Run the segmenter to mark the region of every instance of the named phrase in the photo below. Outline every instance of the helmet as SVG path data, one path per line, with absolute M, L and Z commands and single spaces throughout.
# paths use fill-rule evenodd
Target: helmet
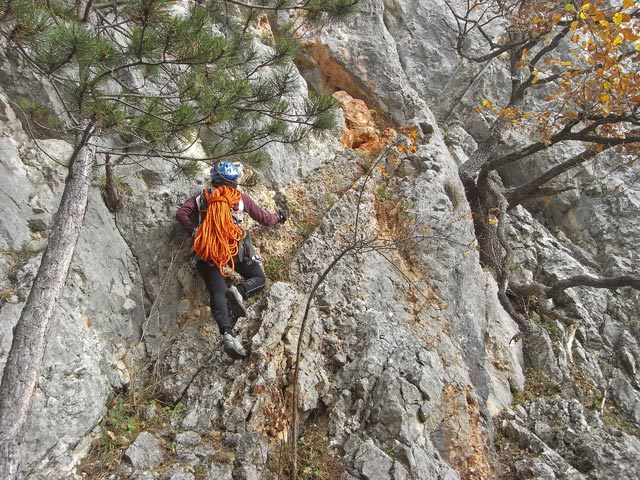
M 210 171 L 211 181 L 236 182 L 238 178 L 240 173 L 237 167 L 233 163 L 225 161 L 215 163 Z

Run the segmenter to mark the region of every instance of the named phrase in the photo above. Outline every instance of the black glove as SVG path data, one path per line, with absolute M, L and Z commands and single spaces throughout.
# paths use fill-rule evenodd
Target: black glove
M 274 198 L 276 205 L 279 209 L 278 214 L 279 219 L 279 223 L 284 224 L 290 215 L 290 211 L 287 202 L 287 200 L 284 194 L 278 191 Z

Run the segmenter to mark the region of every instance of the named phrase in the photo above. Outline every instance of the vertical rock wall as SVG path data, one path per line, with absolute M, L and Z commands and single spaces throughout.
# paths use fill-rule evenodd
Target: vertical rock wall
M 126 348 L 138 342 L 144 315 L 144 293 L 140 290 L 141 277 L 135 261 L 95 187 L 92 193 L 83 229 L 65 291 L 53 318 L 26 441 L 24 465 L 29 469 L 58 474 L 78 461 L 76 454 L 85 455 L 88 442 L 80 442 L 105 413 L 105 402 L 113 391 L 129 383 L 129 365 L 125 361 Z M 16 121 L 8 101 L 4 101 L 6 118 L 0 124 L 4 132 L 1 167 L 4 171 L 0 185 L 0 191 L 3 197 L 2 233 L 2 270 L 0 289 L 3 293 L 0 309 L 0 329 L 2 336 L 0 361 L 3 366 L 12 341 L 12 329 L 18 319 L 32 280 L 36 273 L 64 184 L 64 162 L 71 152 L 71 146 L 59 140 L 30 140 Z M 49 473 L 43 473 L 43 478 L 52 478 Z
M 491 89 L 499 95 L 502 77 L 491 69 L 477 73 L 454 58 L 444 25 L 446 10 L 439 2 L 363 1 L 362 13 L 348 25 L 328 27 L 298 62 L 302 75 L 296 98 L 303 101 L 308 88 L 324 92 L 345 91 L 339 98 L 372 109 L 362 124 L 345 112 L 346 137 L 333 136 L 296 146 L 269 147 L 270 166 L 259 174 L 263 183 L 249 192 L 267 209 L 274 209 L 273 189 L 287 193 L 293 212 L 286 225 L 268 231 L 249 223 L 266 267 L 279 266 L 263 295 L 249 302 L 249 314 L 235 325 L 239 339 L 252 351 L 248 360 L 233 362 L 222 353 L 202 284 L 189 267 L 188 239 L 173 219 L 180 203 L 203 187 L 206 168 L 195 178 L 183 178 L 171 165 L 157 161 L 121 167 L 118 172 L 131 189 L 120 212 L 111 215 L 101 201 L 98 171 L 84 228 L 64 295 L 53 322 L 24 457 L 25 475 L 39 479 L 77 478 L 95 471 L 95 456 L 84 457 L 95 438 L 99 447 L 115 444 L 126 453 L 112 467 L 113 478 L 170 478 L 250 479 L 277 478 L 284 449 L 281 441 L 291 434 L 291 405 L 296 351 L 308 295 L 320 276 L 353 235 L 357 220 L 361 238 L 383 241 L 383 247 L 352 252 L 336 264 L 316 292 L 303 334 L 298 385 L 300 432 L 321 432 L 324 446 L 345 465 L 347 479 L 501 478 L 496 449 L 515 452 L 513 465 L 520 478 L 580 478 L 635 473 L 631 452 L 639 451 L 637 439 L 619 430 L 611 430 L 595 411 L 584 411 L 571 399 L 524 400 L 518 408 L 508 409 L 524 386 L 521 344 L 513 339 L 518 329 L 497 302 L 495 282 L 479 265 L 469 208 L 438 120 L 458 118 L 470 132 L 481 132 L 483 122 L 467 116 L 478 91 Z M 22 89 L 13 72 L 2 77 L 0 96 L 0 194 L 3 198 L 0 228 L 0 364 L 5 363 L 12 332 L 33 277 L 64 182 L 63 162 L 71 147 L 60 140 L 40 139 L 38 144 L 54 158 L 43 155 L 22 128 L 11 105 Z M 568 349 L 548 333 L 565 327 L 559 323 L 540 329 L 538 367 L 551 377 L 549 393 L 582 374 L 607 387 L 603 395 L 638 422 L 636 317 L 610 293 L 569 292 L 567 304 L 583 321 Z M 518 262 L 524 279 L 540 274 L 557 277 L 584 264 L 573 260 L 578 250 L 562 245 L 524 212 L 511 234 L 522 247 Z M 382 123 L 393 126 L 410 124 L 420 132 L 419 149 L 398 165 L 388 162 L 363 186 L 371 155 L 344 146 L 377 145 L 386 138 Z M 135 413 L 120 411 L 112 400 L 116 392 L 137 400 Z M 497 430 L 511 443 L 497 446 L 493 418 L 502 412 Z M 619 465 L 607 461 L 605 444 L 620 457 Z M 131 422 L 121 434 L 111 422 L 124 419 Z M 460 143 L 457 156 L 463 158 L 471 143 Z M 587 454 L 596 459 L 591 466 L 576 461 Z M 3 57 L 3 72 L 18 68 Z M 390 242 L 411 235 L 414 243 Z M 580 427 L 564 428 L 577 418 Z M 46 87 L 33 88 L 47 98 Z M 527 445 L 526 454 L 513 445 Z

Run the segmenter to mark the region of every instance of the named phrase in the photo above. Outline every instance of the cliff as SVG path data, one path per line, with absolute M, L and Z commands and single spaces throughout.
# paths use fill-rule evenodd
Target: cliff
M 265 292 L 248 302 L 248 314 L 234 325 L 240 339 L 252 351 L 246 360 L 233 361 L 223 354 L 202 281 L 190 268 L 189 239 L 173 218 L 179 205 L 206 184 L 207 166 L 189 174 L 160 159 L 117 166 L 123 194 L 122 208 L 111 213 L 101 196 L 103 170 L 96 167 L 87 214 L 64 294 L 54 313 L 22 458 L 22 476 L 29 479 L 285 479 L 291 470 L 292 396 L 298 344 L 297 400 L 299 478 L 345 478 L 349 479 L 630 478 L 640 475 L 640 404 L 638 291 L 573 288 L 565 292 L 561 309 L 577 323 L 570 325 L 557 319 L 536 319 L 525 349 L 517 325 L 498 302 L 496 280 L 481 267 L 471 213 L 458 172 L 487 126 L 473 111 L 480 98 L 500 94 L 505 79 L 499 63 L 478 70 L 455 55 L 441 2 L 370 0 L 349 24 L 329 26 L 311 40 L 295 63 L 303 99 L 310 90 L 334 93 L 342 106 L 342 131 L 301 144 L 266 146 L 267 166 L 251 167 L 259 181 L 247 190 L 265 209 L 275 210 L 274 191 L 288 197 L 292 215 L 284 225 L 269 229 L 248 223 L 269 279 Z M 40 133 L 34 139 L 20 117 L 15 101 L 24 95 L 51 102 L 52 93 L 2 46 L 0 85 L 0 365 L 4 366 L 16 323 L 34 277 L 63 188 L 70 144 Z M 637 163 L 616 171 L 605 164 L 575 172 L 575 178 L 594 178 L 593 187 L 568 194 L 553 208 L 538 203 L 516 208 L 508 235 L 514 246 L 514 269 L 523 280 L 564 278 L 570 274 L 626 270 L 637 273 L 640 199 Z M 390 134 L 385 128 L 407 125 L 417 132 L 417 149 L 398 164 L 386 161 L 370 175 L 366 173 Z M 363 241 L 326 270 L 355 237 Z M 304 310 L 316 285 L 308 317 Z M 505 181 L 521 172 L 505 172 Z

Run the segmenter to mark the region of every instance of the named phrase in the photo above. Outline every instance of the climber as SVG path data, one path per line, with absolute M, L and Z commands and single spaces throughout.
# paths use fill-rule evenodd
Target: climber
M 233 163 L 226 161 L 214 163 L 211 172 L 211 185 L 202 192 L 186 200 L 176 213 L 176 218 L 185 230 L 192 235 L 192 246 L 196 262 L 196 269 L 204 280 L 209 294 L 212 315 L 218 326 L 223 339 L 223 349 L 232 359 L 240 359 L 247 356 L 247 352 L 240 342 L 234 337 L 229 312 L 229 307 L 236 318 L 246 315 L 244 300 L 262 290 L 266 283 L 265 275 L 261 265 L 261 258 L 256 253 L 250 241 L 250 234 L 242 227 L 240 213 L 244 211 L 254 220 L 263 225 L 270 226 L 286 222 L 289 211 L 284 203 L 278 213 L 269 213 L 260 208 L 251 197 L 237 189 L 240 171 Z M 244 282 L 227 287 L 227 281 L 231 275 L 231 270 L 243 277 Z

